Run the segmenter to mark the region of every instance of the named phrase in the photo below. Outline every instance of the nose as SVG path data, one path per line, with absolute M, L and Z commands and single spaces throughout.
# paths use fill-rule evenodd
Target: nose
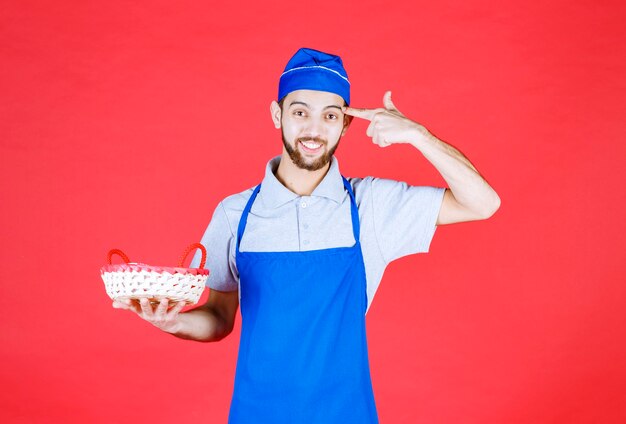
M 322 120 L 318 118 L 312 118 L 307 121 L 307 125 L 305 127 L 303 136 L 308 137 L 321 137 L 324 132 L 324 124 Z

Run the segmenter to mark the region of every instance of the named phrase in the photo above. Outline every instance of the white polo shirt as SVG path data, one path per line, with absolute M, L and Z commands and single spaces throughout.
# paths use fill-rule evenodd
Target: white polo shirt
M 352 246 L 355 242 L 352 226 L 349 194 L 344 188 L 337 159 L 333 157 L 327 174 L 310 196 L 299 196 L 282 185 L 274 175 L 280 161 L 280 156 L 269 161 L 260 191 L 251 209 L 240 247 L 240 251 L 303 251 Z M 427 252 L 436 228 L 436 222 L 443 198 L 444 188 L 424 186 L 410 186 L 403 182 L 371 177 L 359 178 L 347 178 L 353 189 L 359 212 L 361 245 L 366 271 L 368 310 L 386 267 L 391 261 L 410 254 Z M 254 187 L 237 194 L 229 196 L 219 203 L 201 240 L 207 251 L 206 268 L 210 270 L 207 286 L 220 291 L 233 291 L 239 289 L 239 276 L 235 261 L 237 231 L 242 212 L 253 191 Z M 190 266 L 198 267 L 201 255 L 198 250 Z

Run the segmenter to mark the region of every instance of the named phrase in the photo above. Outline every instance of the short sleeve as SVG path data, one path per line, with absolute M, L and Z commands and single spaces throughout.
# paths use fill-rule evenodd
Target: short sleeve
M 388 263 L 399 258 L 410 254 L 428 252 L 430 244 L 436 229 L 436 223 L 443 199 L 445 188 L 425 186 L 411 186 L 403 182 L 375 178 L 372 182 L 372 204 L 376 237 L 384 260 Z
M 206 284 L 209 288 L 221 291 L 234 291 L 238 289 L 238 275 L 235 258 L 235 240 L 233 232 L 222 203 L 220 203 L 215 210 L 212 218 L 201 240 L 201 244 L 205 246 L 207 253 L 205 268 L 209 270 L 209 275 Z M 191 263 L 190 268 L 198 267 L 201 259 L 201 253 L 198 249 Z

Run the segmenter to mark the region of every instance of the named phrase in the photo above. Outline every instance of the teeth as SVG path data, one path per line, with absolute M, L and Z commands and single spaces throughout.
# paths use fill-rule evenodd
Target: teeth
M 311 149 L 316 149 L 320 147 L 321 145 L 321 144 L 305 142 L 301 142 L 308 148 Z

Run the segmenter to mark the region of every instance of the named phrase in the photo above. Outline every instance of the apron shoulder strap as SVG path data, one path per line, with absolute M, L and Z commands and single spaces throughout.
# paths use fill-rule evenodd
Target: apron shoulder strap
M 360 238 L 360 225 L 357 205 L 354 193 L 351 185 L 346 178 L 342 176 L 343 183 L 345 188 L 348 192 L 350 196 L 351 200 L 351 216 L 352 220 L 353 232 L 355 240 L 358 245 Z
M 259 184 L 254 190 L 245 207 L 243 211 L 239 222 L 237 234 L 236 251 L 239 252 L 239 247 L 247 222 L 249 212 L 261 188 L 261 184 Z

